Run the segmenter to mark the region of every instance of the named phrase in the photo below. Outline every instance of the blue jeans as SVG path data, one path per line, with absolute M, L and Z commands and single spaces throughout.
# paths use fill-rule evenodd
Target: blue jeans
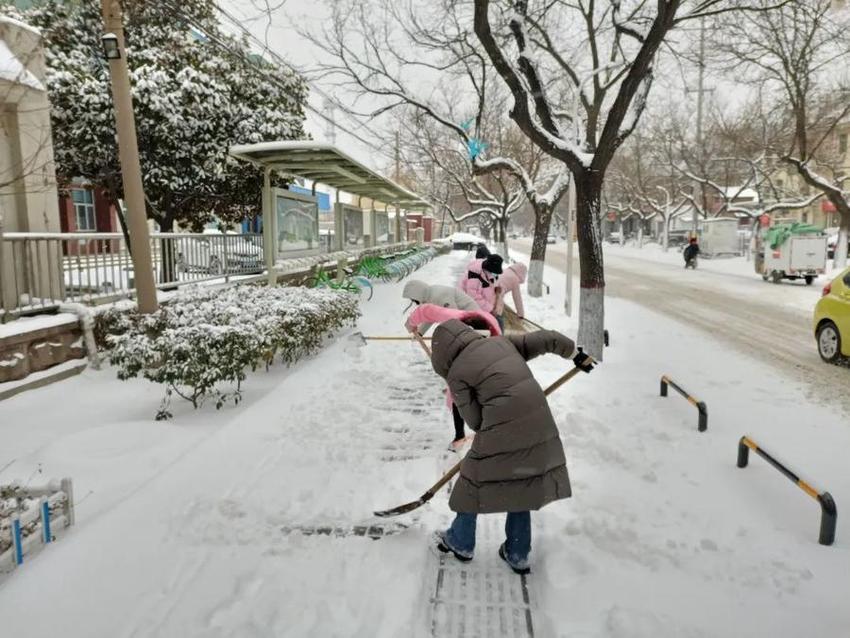
M 505 324 L 504 315 L 497 315 L 495 317 L 502 333 L 504 334 Z
M 510 564 L 515 567 L 524 568 L 528 566 L 528 558 L 531 547 L 531 530 L 530 511 L 507 513 L 505 527 L 505 553 Z M 451 549 L 464 556 L 471 558 L 474 554 L 477 513 L 458 513 L 450 528 L 444 533 L 444 541 Z

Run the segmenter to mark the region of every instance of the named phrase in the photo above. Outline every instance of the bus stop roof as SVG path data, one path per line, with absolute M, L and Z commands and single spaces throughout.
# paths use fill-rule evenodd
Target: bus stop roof
M 232 156 L 281 173 L 303 178 L 346 192 L 409 210 L 422 210 L 430 207 L 429 203 L 417 195 L 375 172 L 328 143 L 301 140 L 268 142 L 232 146 L 229 151 Z

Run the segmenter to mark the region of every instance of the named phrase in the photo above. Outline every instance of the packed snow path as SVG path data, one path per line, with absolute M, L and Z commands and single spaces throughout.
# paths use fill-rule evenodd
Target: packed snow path
M 249 376 L 243 404 L 218 411 L 175 403 L 173 422 L 152 422 L 162 390 L 143 381 L 118 382 L 109 368 L 0 402 L 0 469 L 0 482 L 69 475 L 75 479 L 77 526 L 0 585 L 2 636 L 88 638 L 423 637 L 431 635 L 438 560 L 428 549 L 431 533 L 451 522 L 446 490 L 411 515 L 378 522 L 370 513 L 417 498 L 445 470 L 444 449 L 453 432 L 440 383 L 415 343 L 372 343 L 362 347 L 342 334 L 317 356 L 288 370 L 280 366 Z M 577 377 L 549 398 L 564 442 L 575 496 L 533 513 L 532 572 L 527 581 L 536 637 L 643 638 L 845 636 L 850 617 L 845 598 L 850 562 L 850 516 L 839 515 L 836 545 L 817 545 L 818 508 L 810 499 L 757 457 L 745 471 L 735 468 L 737 439 L 746 432 L 834 496 L 840 510 L 850 499 L 845 450 L 850 449 L 850 427 L 833 402 L 809 400 L 807 387 L 698 330 L 614 297 L 606 305 L 613 344 L 597 372 Z M 366 334 L 402 334 L 401 285 L 378 285 L 357 329 Z M 666 372 L 709 404 L 710 430 L 698 434 L 694 409 L 678 397 L 658 398 L 658 380 Z M 527 302 L 533 320 L 575 335 L 575 325 L 565 320 L 558 288 L 551 296 Z M 470 567 L 515 577 L 495 556 L 496 541 L 487 539 L 484 524 L 501 528 L 503 515 L 482 517 L 478 551 Z M 414 276 L 448 284 L 469 256 L 457 253 L 434 260 Z M 555 356 L 534 361 L 532 368 L 544 387 L 572 366 Z M 552 269 L 545 280 L 564 282 Z

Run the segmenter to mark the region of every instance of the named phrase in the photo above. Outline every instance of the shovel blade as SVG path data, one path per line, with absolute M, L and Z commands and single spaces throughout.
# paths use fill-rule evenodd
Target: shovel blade
M 418 508 L 426 503 L 426 499 L 421 498 L 411 502 L 407 503 L 391 509 L 373 512 L 376 517 L 386 518 L 396 516 L 410 512 Z
M 353 333 L 348 336 L 348 340 L 352 342 L 358 346 L 364 346 L 368 344 L 367 340 L 363 333 L 358 331 Z

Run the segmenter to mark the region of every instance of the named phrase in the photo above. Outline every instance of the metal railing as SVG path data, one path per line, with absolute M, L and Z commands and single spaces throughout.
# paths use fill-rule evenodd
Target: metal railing
M 123 233 L 3 233 L 0 227 L 0 323 L 25 315 L 55 308 L 63 303 L 100 304 L 135 295 L 133 264 Z M 150 242 L 155 281 L 159 289 L 172 289 L 186 284 L 248 282 L 261 279 L 265 270 L 263 235 L 253 233 L 229 234 L 211 233 L 151 233 Z M 365 254 L 382 254 L 411 248 L 417 242 L 405 242 L 399 244 L 281 259 L 276 260 L 275 274 L 283 278 L 319 268 L 329 269 L 341 259 L 355 260 Z
M 698 400 L 685 390 L 668 376 L 666 375 L 661 377 L 660 386 L 660 397 L 668 397 L 668 385 L 682 396 L 692 405 L 698 409 L 698 431 L 702 432 L 706 430 L 708 426 L 708 413 L 706 404 Z
M 745 468 L 748 464 L 750 450 L 755 452 L 787 478 L 799 487 L 809 496 L 818 502 L 821 508 L 821 517 L 819 535 L 819 543 L 823 545 L 832 545 L 834 541 L 837 522 L 837 508 L 833 498 L 829 492 L 819 490 L 806 481 L 802 479 L 785 464 L 766 451 L 748 436 L 742 436 L 738 444 L 737 467 Z
M 122 233 L 6 233 L 0 236 L 0 320 L 55 306 L 64 302 L 98 303 L 131 296 L 135 291 L 133 263 Z M 232 278 L 260 274 L 264 271 L 264 260 L 262 235 L 250 233 L 237 234 L 153 233 L 150 240 L 155 279 L 159 288 L 170 288 L 187 284 L 218 280 L 226 282 Z

